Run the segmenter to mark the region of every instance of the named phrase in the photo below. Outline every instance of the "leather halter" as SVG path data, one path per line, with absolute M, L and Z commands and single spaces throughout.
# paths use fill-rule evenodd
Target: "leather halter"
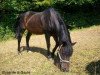
M 69 63 L 70 61 L 62 59 L 61 55 L 60 54 L 60 50 L 62 46 L 63 45 L 59 46 L 59 48 L 57 52 L 58 55 L 60 59 L 60 62 L 64 62 Z

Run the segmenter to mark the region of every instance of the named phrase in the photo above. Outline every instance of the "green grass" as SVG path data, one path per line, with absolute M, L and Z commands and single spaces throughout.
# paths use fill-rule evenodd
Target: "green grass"
M 26 44 L 25 41 L 25 37 L 22 38 L 21 46 L 23 47 L 20 49 L 25 51 L 22 51 L 21 55 L 18 55 L 17 52 L 17 40 L 11 39 L 13 40 L 4 41 L 0 43 L 0 74 L 2 75 L 2 71 L 10 72 L 14 71 L 15 72 L 22 71 L 26 72 L 30 72 L 30 74 L 31 75 L 93 75 L 99 75 L 100 73 L 100 40 L 100 26 L 96 26 L 92 27 L 78 30 L 75 30 L 71 31 L 71 37 L 73 42 L 77 42 L 73 48 L 74 48 L 74 50 L 73 54 L 71 58 L 70 71 L 66 73 L 60 71 L 54 64 L 54 60 L 49 60 L 45 57 L 47 56 L 46 53 L 47 52 L 46 47 L 45 39 L 44 35 L 33 35 L 30 40 L 30 46 L 32 51 L 31 51 L 27 53 L 26 49 L 25 48 Z M 51 40 L 51 50 L 52 50 L 55 44 L 55 43 L 52 37 Z M 25 75 L 23 74 L 18 74 L 21 75 Z M 30 75 L 29 74 L 25 74 L 28 75 Z M 14 75 L 13 73 L 12 75 Z

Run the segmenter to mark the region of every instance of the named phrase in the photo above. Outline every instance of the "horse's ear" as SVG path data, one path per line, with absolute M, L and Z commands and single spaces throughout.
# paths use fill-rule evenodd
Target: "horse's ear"
M 72 45 L 73 46 L 78 42 L 73 42 Z

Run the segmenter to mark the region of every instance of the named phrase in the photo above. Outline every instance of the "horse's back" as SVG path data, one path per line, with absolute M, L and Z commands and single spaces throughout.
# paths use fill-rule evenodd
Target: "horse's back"
M 24 18 L 25 22 L 27 22 L 30 17 L 35 14 L 37 13 L 32 11 L 31 11 L 27 11 L 29 12 L 26 12 Z
M 30 11 L 26 11 L 28 12 L 23 13 L 18 16 L 19 25 L 23 28 L 25 29 L 25 25 L 27 21 L 30 17 L 36 13 L 37 12 Z
M 30 32 L 34 34 L 44 34 L 44 29 L 43 31 L 44 28 L 42 27 L 44 27 L 41 20 L 41 14 L 39 13 L 37 13 L 33 15 L 27 20 L 26 27 L 26 29 Z
M 59 27 L 59 23 L 56 17 L 55 18 L 55 14 L 54 12 L 53 14 L 54 10 L 53 8 L 50 8 L 43 11 L 44 12 L 40 12 L 33 14 L 29 14 L 29 12 L 26 13 L 25 20 L 25 24 L 24 24 L 27 30 L 30 32 L 34 34 L 44 34 L 46 32 L 50 32 L 48 33 L 53 34 L 58 33 L 58 32 L 60 28 Z

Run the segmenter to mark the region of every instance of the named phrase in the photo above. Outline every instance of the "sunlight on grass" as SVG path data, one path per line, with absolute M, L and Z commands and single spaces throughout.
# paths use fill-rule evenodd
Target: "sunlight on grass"
M 87 75 L 95 72 L 94 71 L 93 69 L 91 72 L 91 67 L 93 64 L 91 65 L 92 62 L 98 62 L 100 59 L 100 26 L 97 26 L 93 27 L 77 30 L 71 32 L 72 41 L 75 42 L 77 42 L 73 48 L 74 48 L 74 50 L 73 54 L 71 58 L 70 71 L 66 73 L 61 72 L 54 64 L 54 60 L 48 60 L 47 57 L 46 52 L 47 54 L 45 38 L 44 35 L 33 35 L 30 40 L 30 46 L 32 50 L 27 53 L 26 49 L 24 49 L 25 45 L 26 47 L 25 37 L 22 38 L 21 46 L 23 46 L 24 47 L 20 50 L 25 50 L 23 51 L 22 51 L 21 55 L 18 55 L 17 50 L 17 40 L 12 40 L 4 41 L 0 43 L 0 74 L 2 75 L 2 71 L 16 71 L 14 72 L 21 71 L 26 71 L 30 72 L 30 75 Z M 52 37 L 51 40 L 51 49 L 53 49 L 55 43 Z M 99 72 L 98 70 L 99 74 L 98 75 L 100 74 L 100 70 Z

